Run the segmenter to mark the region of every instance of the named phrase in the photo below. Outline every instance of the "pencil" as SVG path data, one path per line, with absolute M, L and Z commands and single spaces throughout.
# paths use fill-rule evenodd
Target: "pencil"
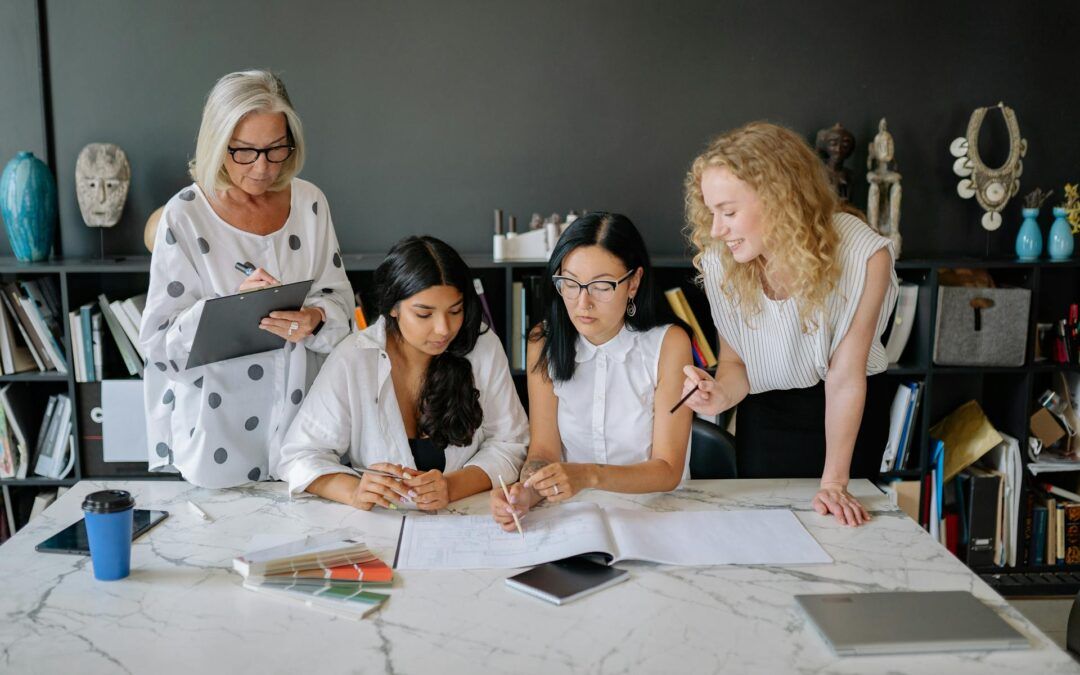
M 673 414 L 695 393 L 698 389 L 695 387 L 689 391 L 670 409 L 669 414 Z
M 511 509 L 511 514 L 521 537 L 524 539 L 524 533 L 519 519 L 516 513 Z M 499 479 L 501 487 L 508 504 L 510 504 L 510 495 L 501 475 L 499 475 Z

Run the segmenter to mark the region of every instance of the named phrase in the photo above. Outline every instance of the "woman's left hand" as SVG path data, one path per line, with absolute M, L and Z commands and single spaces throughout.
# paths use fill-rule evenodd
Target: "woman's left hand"
M 870 521 L 870 515 L 857 499 L 848 492 L 846 484 L 823 481 L 819 490 L 812 500 L 812 507 L 821 515 L 827 515 L 831 513 L 842 525 L 853 526 L 858 526 Z
M 523 484 L 525 488 L 531 488 L 551 502 L 559 502 L 570 498 L 583 489 L 595 486 L 594 465 L 588 464 L 559 462 L 547 464 L 532 474 Z
M 402 481 L 404 485 L 410 488 L 410 493 L 415 492 L 414 502 L 419 509 L 427 511 L 435 511 L 449 505 L 449 498 L 448 481 L 441 471 L 433 469 Z M 415 470 L 406 469 L 406 473 Z
M 269 316 L 262 319 L 260 323 L 260 328 L 291 342 L 299 342 L 313 333 L 320 323 L 324 320 L 322 311 L 315 307 L 304 307 L 297 311 L 272 311 Z

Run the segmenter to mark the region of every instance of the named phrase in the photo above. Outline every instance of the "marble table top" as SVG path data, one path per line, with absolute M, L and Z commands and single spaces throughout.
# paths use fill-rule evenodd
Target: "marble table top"
M 364 512 L 315 498 L 290 500 L 283 483 L 261 483 L 228 490 L 205 490 L 180 482 L 81 482 L 0 549 L 0 673 L 424 673 L 829 673 L 1077 673 L 1079 665 L 864 480 L 852 485 L 875 517 L 864 528 L 845 528 L 809 509 L 815 480 L 692 481 L 675 493 L 628 496 L 588 491 L 577 497 L 606 505 L 661 510 L 778 508 L 791 509 L 836 562 L 824 565 L 687 568 L 626 561 L 632 580 L 560 608 L 505 587 L 510 570 L 400 572 L 383 609 L 361 621 L 340 618 L 241 588 L 241 578 L 231 570 L 232 557 L 250 548 L 252 534 L 311 534 L 346 528 L 361 536 L 382 559 L 392 561 L 401 515 L 395 512 Z M 1013 652 L 860 657 L 836 657 L 794 603 L 794 594 L 886 590 L 970 590 L 1030 639 L 1031 649 Z M 79 518 L 82 496 L 105 486 L 131 490 L 139 507 L 169 510 L 171 517 L 134 543 L 131 577 L 117 582 L 95 582 L 87 557 L 36 553 L 33 545 Z M 486 513 L 486 493 L 451 505 L 452 513 Z M 190 499 L 214 518 L 203 522 L 186 505 Z

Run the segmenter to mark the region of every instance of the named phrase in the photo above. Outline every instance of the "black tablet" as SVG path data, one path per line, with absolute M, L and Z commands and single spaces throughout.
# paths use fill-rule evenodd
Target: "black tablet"
M 596 562 L 586 557 L 578 556 L 546 563 L 506 579 L 506 585 L 557 605 L 561 605 L 594 592 L 610 587 L 629 578 L 628 572 Z
M 35 550 L 39 552 L 90 555 L 88 539 L 84 519 L 79 520 L 36 546 Z M 132 540 L 136 539 L 162 521 L 169 515 L 166 511 L 135 509 L 133 513 L 133 529 Z

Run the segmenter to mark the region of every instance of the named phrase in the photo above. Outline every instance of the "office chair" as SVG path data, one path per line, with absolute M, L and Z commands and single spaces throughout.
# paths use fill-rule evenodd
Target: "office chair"
M 695 416 L 692 425 L 690 449 L 690 473 L 692 479 L 724 479 L 737 477 L 735 440 L 733 436 L 717 425 Z
M 1080 592 L 1074 599 L 1068 618 L 1066 633 L 1066 645 L 1068 650 L 1075 656 L 1080 654 Z

